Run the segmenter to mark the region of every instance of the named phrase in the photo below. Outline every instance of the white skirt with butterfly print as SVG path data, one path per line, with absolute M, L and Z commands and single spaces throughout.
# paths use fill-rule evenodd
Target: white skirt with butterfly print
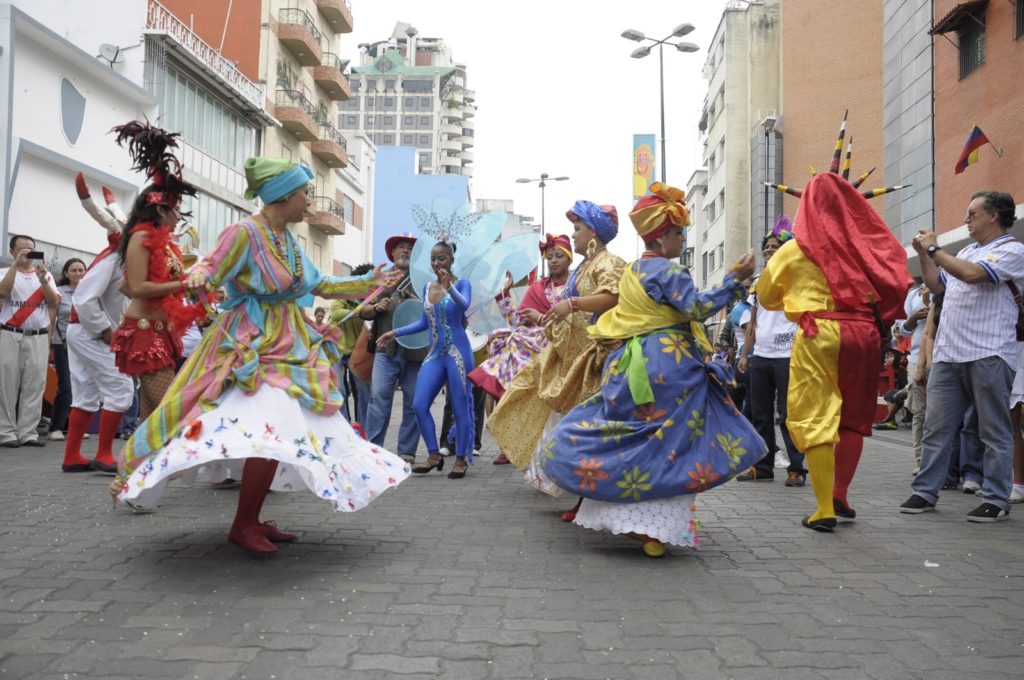
M 410 475 L 410 466 L 396 455 L 361 438 L 340 413 L 328 416 L 311 412 L 280 388 L 264 384 L 251 396 L 235 386 L 228 390 L 217 407 L 185 425 L 180 432 L 134 471 L 118 499 L 142 508 L 156 508 L 168 480 L 192 480 L 200 466 L 239 473 L 246 458 L 276 459 L 279 463 L 271 489 L 275 491 L 294 491 L 307 489 L 328 502 L 338 511 L 356 511 L 365 507 L 384 491 L 398 485 Z M 216 481 L 225 475 L 214 473 L 210 477 Z

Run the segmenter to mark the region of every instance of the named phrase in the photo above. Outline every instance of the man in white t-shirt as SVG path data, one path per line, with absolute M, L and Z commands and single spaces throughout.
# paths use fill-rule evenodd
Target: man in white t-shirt
M 916 475 L 920 465 L 922 440 L 926 403 L 926 386 L 915 379 L 920 359 L 920 348 L 923 337 L 930 305 L 930 292 L 925 284 L 919 286 L 912 288 L 908 294 L 904 307 L 906 319 L 899 324 L 899 335 L 911 338 L 911 346 L 908 358 L 907 372 L 908 378 L 908 395 L 906 404 L 912 415 L 912 433 Z
M 750 469 L 735 478 L 739 481 L 772 481 L 776 447 L 775 428 L 776 411 L 780 416 L 780 429 L 789 460 L 785 485 L 789 487 L 805 486 L 807 471 L 804 467 L 804 454 L 797 449 L 790 436 L 786 423 L 790 357 L 797 324 L 788 320 L 783 311 L 770 311 L 757 302 L 755 296 L 752 317 L 746 333 L 746 343 L 737 367 L 740 372 L 749 372 L 750 385 L 748 395 L 752 424 L 768 445 L 768 453 Z M 770 234 L 762 240 L 762 252 L 766 264 L 787 238 Z
M 46 379 L 51 321 L 51 310 L 55 310 L 61 296 L 42 259 L 30 258 L 30 254 L 36 255 L 34 238 L 17 234 L 10 239 L 9 246 L 14 265 L 0 270 L 0 394 L 0 447 L 15 448 L 22 446 L 44 446 L 37 434 Z

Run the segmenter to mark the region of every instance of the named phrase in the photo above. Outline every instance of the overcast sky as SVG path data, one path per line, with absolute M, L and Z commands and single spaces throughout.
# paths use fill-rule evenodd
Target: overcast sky
M 699 44 L 700 52 L 686 53 L 666 48 L 664 56 L 668 183 L 683 188 L 695 168 L 700 166 L 701 149 L 697 128 L 707 84 L 701 74 L 710 43 L 722 15 L 726 0 L 646 0 L 642 2 L 595 2 L 591 0 L 523 0 L 513 3 L 495 3 L 476 0 L 352 0 L 355 31 L 341 37 L 341 55 L 358 64 L 357 44 L 389 38 L 397 20 L 413 24 L 423 37 L 444 38 L 456 61 L 467 66 L 468 87 L 476 92 L 473 198 L 514 199 L 516 212 L 541 219 L 541 193 L 536 184 L 516 184 L 516 178 L 567 175 L 568 181 L 547 183 L 546 202 L 548 232 L 568 234 L 571 228 L 563 213 L 579 198 L 616 206 L 620 215 L 620 234 L 611 249 L 629 260 L 636 257 L 638 242 L 627 217 L 632 201 L 631 174 L 632 134 L 651 133 L 660 139 L 658 49 L 643 59 L 629 58 L 638 44 L 619 37 L 627 27 L 661 39 L 682 23 L 691 22 L 696 29 L 682 40 Z

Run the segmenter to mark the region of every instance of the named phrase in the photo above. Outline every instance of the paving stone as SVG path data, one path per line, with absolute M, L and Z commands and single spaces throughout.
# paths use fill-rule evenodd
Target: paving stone
M 269 559 L 253 559 L 224 540 L 238 494 L 172 485 L 159 512 L 141 517 L 110 509 L 102 480 L 58 474 L 60 447 L 49 444 L 32 457 L 21 457 L 0 482 L 0 512 L 7 520 L 0 570 L 0 676 L 50 679 L 233 678 L 286 680 L 467 677 L 500 680 L 524 678 L 764 678 L 848 680 L 1018 678 L 1024 657 L 1018 619 L 1024 605 L 1024 549 L 1017 517 L 995 526 L 970 525 L 962 517 L 977 501 L 962 494 L 945 494 L 937 512 L 918 517 L 900 516 L 896 508 L 909 492 L 909 432 L 898 431 L 869 439 L 850 495 L 859 517 L 828 536 L 807 531 L 798 524 L 814 503 L 809 489 L 729 483 L 698 499 L 703 541 L 700 550 L 673 548 L 662 560 L 645 559 L 635 542 L 557 521 L 572 499 L 550 499 L 526 487 L 514 471 L 486 464 L 494 451 L 491 441 L 463 484 L 453 485 L 441 475 L 412 479 L 362 512 L 335 515 L 310 494 L 270 494 L 265 513 L 301 538 Z

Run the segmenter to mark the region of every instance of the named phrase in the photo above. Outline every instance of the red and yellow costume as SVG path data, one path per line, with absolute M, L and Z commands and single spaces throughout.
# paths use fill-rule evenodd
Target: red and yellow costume
M 810 528 L 829 530 L 835 525 L 836 508 L 847 518 L 855 515 L 847 503 L 847 492 L 861 455 L 864 436 L 870 436 L 876 403 L 877 373 L 881 349 L 879 325 L 887 327 L 898 317 L 911 280 L 907 272 L 905 250 L 861 192 L 836 173 L 815 176 L 803 191 L 794 228 L 795 239 L 783 245 L 768 263 L 756 286 L 759 301 L 769 310 L 784 310 L 788 319 L 799 324 L 790 362 L 787 426 L 797 448 L 805 450 L 818 510 L 803 521 Z

